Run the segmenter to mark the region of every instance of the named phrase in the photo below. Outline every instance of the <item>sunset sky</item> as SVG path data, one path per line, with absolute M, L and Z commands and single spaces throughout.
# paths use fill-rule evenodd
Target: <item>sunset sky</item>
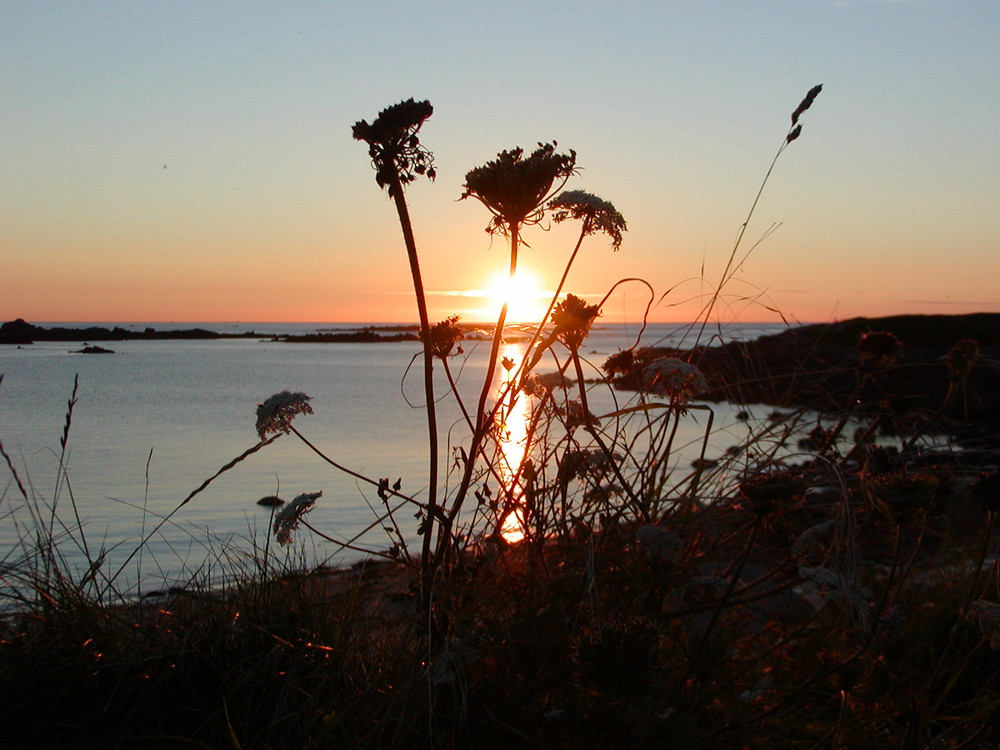
M 410 321 L 416 318 L 408 267 L 393 206 L 375 184 L 365 146 L 351 139 L 351 124 L 405 98 L 430 99 L 436 111 L 422 131 L 422 142 L 435 153 L 438 179 L 411 184 L 408 194 L 434 320 L 456 312 L 468 320 L 484 319 L 494 310 L 485 295 L 507 264 L 506 245 L 483 232 L 489 216 L 475 200 L 458 201 L 466 172 L 507 148 L 554 140 L 577 153 L 581 173 L 567 185 L 612 200 L 630 224 L 618 254 L 601 235 L 587 239 L 566 290 L 597 300 L 620 278 L 642 277 L 655 289 L 654 321 L 691 320 L 718 281 L 757 189 L 789 126 L 789 115 L 810 87 L 821 82 L 825 89 L 803 119 L 803 133 L 780 158 L 745 237 L 744 251 L 780 223 L 751 253 L 723 293 L 719 320 L 814 322 L 866 314 L 1000 312 L 1000 2 L 993 0 L 700 0 L 688 2 L 201 2 L 4 0 L 0 44 L 0 320 L 47 321 Z M 572 228 L 529 229 L 522 259 L 541 290 L 552 289 L 576 239 Z M 645 286 L 631 281 L 602 311 L 609 323 L 638 318 L 649 296 Z

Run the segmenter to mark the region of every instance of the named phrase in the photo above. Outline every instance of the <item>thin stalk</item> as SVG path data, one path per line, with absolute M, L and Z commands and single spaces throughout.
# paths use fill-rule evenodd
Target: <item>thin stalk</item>
M 532 353 L 532 348 L 536 343 L 558 300 L 572 266 L 590 227 L 590 219 L 585 219 L 581 227 L 581 231 L 574 248 L 567 263 L 564 268 L 562 275 L 545 313 L 539 322 L 525 350 L 515 382 L 517 382 L 532 369 L 540 358 L 542 352 L 550 346 L 555 337 L 550 337 L 544 346 L 540 347 L 538 355 L 534 356 L 529 364 L 529 357 Z
M 494 333 L 486 373 L 477 406 L 475 425 L 467 463 L 466 463 L 460 485 L 444 524 L 438 544 L 438 554 L 439 558 L 450 546 L 450 539 L 452 526 L 462 507 L 471 485 L 475 464 L 488 428 L 487 409 L 487 402 L 492 390 L 503 332 L 508 310 L 508 303 L 505 299 L 500 311 Z M 511 248 L 509 278 L 513 279 L 517 266 L 519 242 L 519 224 L 512 221 L 509 225 Z
M 719 297 L 722 289 L 728 280 L 740 246 L 761 197 L 778 159 L 790 142 L 787 134 L 775 155 L 760 185 L 757 193 L 739 232 L 717 288 L 713 293 L 705 310 L 699 331 L 696 337 L 694 347 L 698 346 Z
M 396 175 L 394 182 L 393 189 L 389 191 L 394 201 L 407 251 L 421 329 L 425 338 L 423 342 L 423 365 L 429 452 L 429 466 L 427 515 L 421 554 L 422 564 L 426 569 L 424 583 L 429 583 L 432 574 L 431 559 L 431 547 L 437 502 L 438 466 L 438 435 L 433 376 L 433 356 L 426 337 L 430 330 L 429 318 L 414 235 L 401 182 Z
M 588 418 L 590 413 L 586 392 L 586 386 L 580 358 L 578 352 L 574 349 L 571 354 L 578 380 L 585 429 L 598 445 L 612 469 L 623 490 L 628 496 L 633 505 L 647 523 L 651 520 L 649 516 L 647 505 L 636 496 L 631 486 L 623 476 L 613 453 L 608 447 Z

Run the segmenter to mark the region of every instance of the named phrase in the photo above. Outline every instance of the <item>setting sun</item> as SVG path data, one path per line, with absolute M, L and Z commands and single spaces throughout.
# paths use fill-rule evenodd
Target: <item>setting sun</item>
M 512 279 L 505 272 L 497 272 L 491 276 L 485 290 L 491 316 L 495 316 L 504 302 L 508 303 L 508 321 L 516 323 L 521 322 L 536 322 L 540 320 L 546 309 L 549 298 L 549 294 L 540 288 L 538 277 L 535 273 L 520 267 Z

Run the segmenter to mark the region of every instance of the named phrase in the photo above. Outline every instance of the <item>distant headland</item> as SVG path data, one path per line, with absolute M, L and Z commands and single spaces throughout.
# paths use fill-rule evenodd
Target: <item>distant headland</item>
M 117 326 L 111 328 L 92 326 L 82 328 L 56 327 L 47 328 L 32 324 L 19 318 L 0 325 L 0 345 L 28 345 L 38 342 L 77 342 L 143 340 L 199 340 L 222 339 L 265 339 L 293 343 L 380 343 L 418 340 L 417 326 L 368 326 L 352 329 L 296 335 L 292 334 L 277 335 L 250 331 L 235 333 L 226 333 L 199 328 L 160 330 L 148 327 L 142 330 L 131 330 Z

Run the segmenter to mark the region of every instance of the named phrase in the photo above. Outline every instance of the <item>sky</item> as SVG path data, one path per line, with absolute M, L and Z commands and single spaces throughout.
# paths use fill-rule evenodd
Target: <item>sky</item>
M 611 200 L 629 224 L 619 253 L 600 235 L 586 238 L 565 289 L 597 302 L 621 279 L 601 311 L 606 322 L 636 321 L 650 303 L 652 321 L 688 321 L 700 315 L 719 282 L 764 176 L 789 127 L 791 112 L 815 83 L 825 88 L 802 119 L 803 133 L 778 159 L 735 256 L 739 265 L 710 314 L 720 322 L 810 322 L 905 313 L 1000 312 L 1000 3 L 994 0 L 704 0 L 685 2 L 485 2 L 298 2 L 2 0 L 4 22 L 0 28 L 0 319 L 33 321 L 271 321 L 415 322 L 412 280 L 393 205 L 375 183 L 366 147 L 351 138 L 351 124 L 406 98 L 430 99 L 435 109 L 420 138 L 435 155 L 438 176 L 407 187 L 432 321 L 454 313 L 472 322 L 493 316 L 498 303 L 487 295 L 508 265 L 507 245 L 484 231 L 490 215 L 474 200 L 459 201 L 466 173 L 506 149 L 551 141 L 577 152 L 578 174 L 566 185 Z M 577 238 L 573 226 L 528 228 L 520 263 L 539 293 L 554 289 Z

